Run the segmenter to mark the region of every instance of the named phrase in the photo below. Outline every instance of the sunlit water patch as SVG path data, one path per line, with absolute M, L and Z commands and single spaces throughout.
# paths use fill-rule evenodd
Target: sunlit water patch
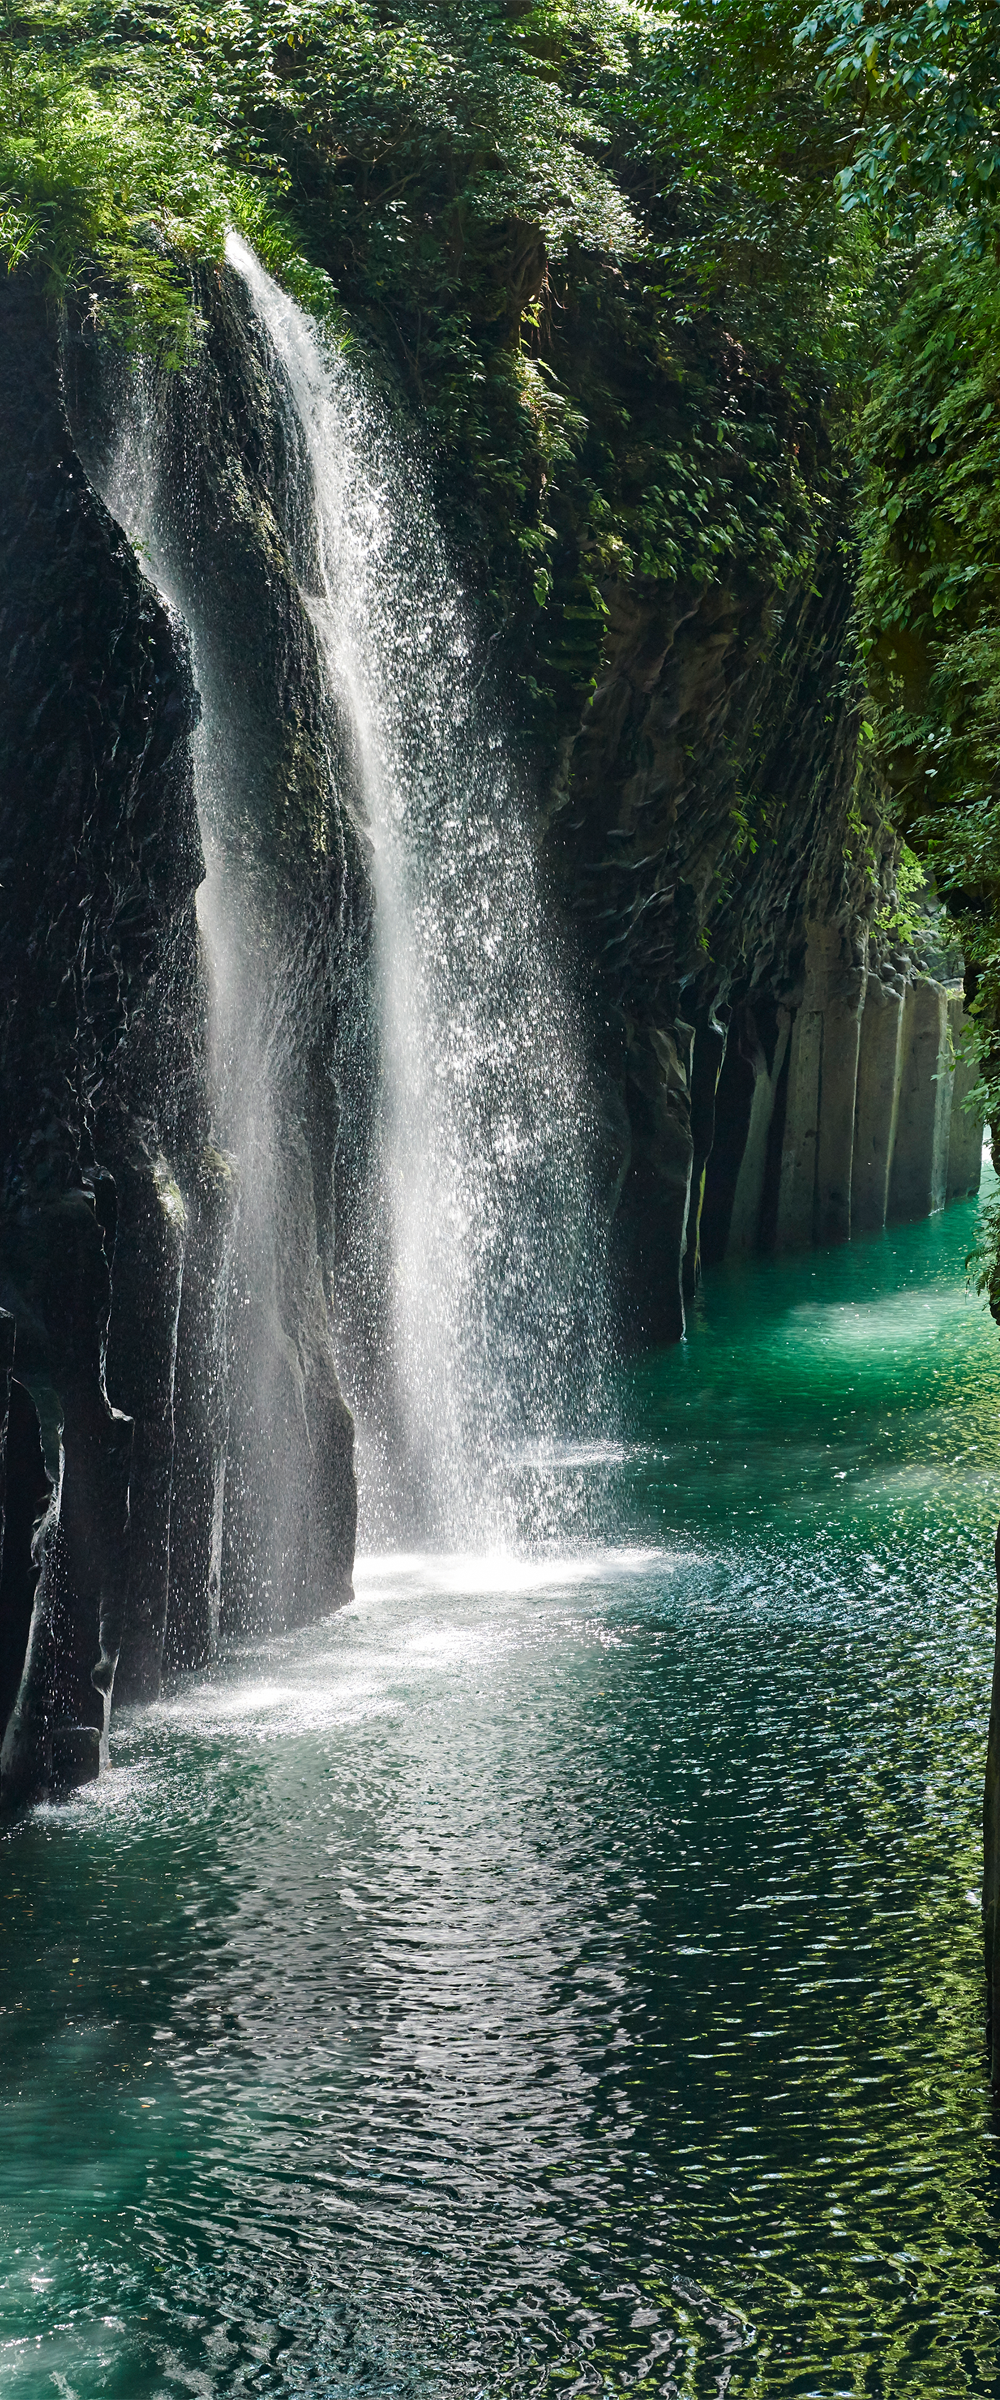
M 3 1841 L 0 2390 L 80 2400 L 259 2394 L 524 2400 L 537 2393 L 789 2396 L 995 2394 L 1000 2376 L 997 2154 L 980 2041 L 978 1822 L 992 1627 L 989 1557 L 998 1498 L 996 1334 L 963 1282 L 972 1210 L 844 1251 L 716 1274 L 688 1345 L 643 1363 L 631 1380 L 631 1442 L 565 1445 L 564 1472 L 589 1476 L 616 1543 L 538 1557 L 394 1555 L 361 1562 L 354 1606 L 321 1624 L 173 1685 L 157 1709 L 118 1725 L 113 1774 L 66 1806 L 36 1811 Z

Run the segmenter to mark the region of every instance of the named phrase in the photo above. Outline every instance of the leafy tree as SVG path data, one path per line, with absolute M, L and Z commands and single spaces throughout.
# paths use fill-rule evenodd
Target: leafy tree
M 906 226 L 928 205 L 949 207 L 966 216 L 1000 199 L 1000 5 L 991 0 L 873 0 L 824 0 L 804 22 L 800 39 L 823 46 L 819 88 L 854 106 L 855 124 L 850 153 L 840 168 L 839 182 L 846 209 L 866 205 Z

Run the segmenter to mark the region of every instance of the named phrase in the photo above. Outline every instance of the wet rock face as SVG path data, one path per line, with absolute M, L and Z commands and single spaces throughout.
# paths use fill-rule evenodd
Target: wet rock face
M 854 899 L 844 872 L 844 823 L 852 791 L 855 733 L 841 665 L 850 596 L 834 544 L 812 590 L 791 597 L 778 617 L 774 592 L 737 578 L 706 587 L 611 590 L 604 666 L 566 761 L 551 828 L 564 887 L 593 974 L 597 1017 L 605 1016 L 609 1070 L 628 1125 L 627 1162 L 612 1233 L 626 1330 L 639 1341 L 678 1339 L 699 1269 L 703 1212 L 708 1256 L 726 1243 L 742 1159 L 750 1138 L 752 1096 L 759 1071 L 772 1072 L 777 1010 L 799 998 L 809 915 L 851 917 Z M 762 1116 L 763 1088 L 753 1110 L 752 1195 L 744 1188 L 736 1214 L 742 1246 L 755 1246 L 767 1186 L 770 1110 Z M 724 1065 L 734 1011 L 740 1012 L 726 1075 Z M 771 1066 L 765 1066 L 759 1026 L 766 1027 Z
M 196 405 L 207 439 L 196 471 L 183 450 L 192 425 L 191 397 L 174 378 L 163 435 L 194 632 L 216 599 L 234 630 L 215 667 L 232 709 L 215 734 L 235 764 L 210 838 L 235 853 L 247 939 L 257 944 L 258 1054 L 281 1035 L 281 1111 L 266 1160 L 289 1231 L 280 1255 L 234 1242 L 233 1225 L 249 1223 L 260 1168 L 235 1099 L 210 1077 L 211 977 L 194 901 L 205 871 L 193 780 L 199 715 L 186 610 L 165 607 L 95 487 L 92 457 L 102 442 L 96 361 L 69 340 L 75 447 L 64 390 L 65 343 L 42 295 L 20 274 L 0 284 L 0 1047 L 0 1413 L 6 1460 L 0 1616 L 0 1793 L 10 1802 L 96 1772 L 114 1688 L 135 1697 L 157 1689 L 164 1649 L 172 1664 L 204 1658 L 221 1625 L 284 1622 L 349 1591 L 354 1527 L 352 1428 L 337 1383 L 328 1331 L 342 987 L 364 864 L 345 836 L 309 627 L 292 567 L 278 423 L 262 401 L 267 371 L 220 293 L 206 363 L 213 406 Z M 277 1452 L 288 1500 L 278 1548 L 240 1539 L 239 1516 L 267 1448 Z
M 2 1792 L 12 1799 L 95 1770 L 127 1604 L 127 1498 L 133 1425 L 109 1400 L 104 1370 L 116 1215 L 114 1179 L 98 1137 L 98 1120 L 114 1118 L 119 1080 L 139 1037 L 138 1015 L 155 985 L 163 1015 L 192 978 L 195 891 L 202 870 L 188 742 L 196 710 L 185 643 L 142 578 L 130 549 L 87 480 L 69 433 L 57 331 L 42 294 L 21 276 L 0 286 L 0 870 L 5 902 L 0 937 L 0 1097 L 4 1133 L 0 1180 L 0 1300 L 14 1326 L 8 1376 L 3 1687 L 9 1699 L 0 1762 Z M 174 1097 L 174 1113 L 196 1104 L 190 1078 Z
M 19 275 L 3 282 L 0 369 L 2 580 L 0 584 L 0 768 L 3 811 L 0 847 L 4 908 L 0 937 L 3 1089 L 9 1124 L 2 1169 L 5 1206 L 58 1193 L 93 1169 L 92 1119 L 142 992 L 161 964 L 166 935 L 193 940 L 193 897 L 202 869 L 188 748 L 195 701 L 183 643 L 142 577 L 130 549 L 87 481 L 72 442 L 64 403 L 57 334 L 41 295 Z
M 886 967 L 869 927 L 875 904 L 869 871 L 892 844 L 874 809 L 858 841 L 857 713 L 847 666 L 850 587 L 833 539 L 806 589 L 781 598 L 759 586 L 610 590 L 605 662 L 554 794 L 550 837 L 591 975 L 610 1152 L 609 1198 L 624 1328 L 637 1342 L 679 1339 L 700 1266 L 733 1254 L 846 1239 L 893 1216 L 922 1214 L 978 1184 L 980 1131 L 960 1110 L 970 1071 L 960 1066 L 952 1108 L 954 998 L 904 960 L 902 974 Z

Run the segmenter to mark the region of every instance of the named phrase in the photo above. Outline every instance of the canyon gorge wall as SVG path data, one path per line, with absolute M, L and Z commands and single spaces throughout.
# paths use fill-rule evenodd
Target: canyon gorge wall
M 372 888 L 351 743 L 324 676 L 307 593 L 317 585 L 300 449 L 280 365 L 230 269 L 204 270 L 201 333 L 186 370 L 156 377 L 128 367 L 22 273 L 0 285 L 2 780 L 3 1173 L 0 1288 L 6 1474 L 0 1621 L 0 1792 L 13 1802 L 97 1771 L 112 1699 L 152 1697 L 167 1666 L 199 1665 L 224 1635 L 282 1628 L 349 1593 L 355 1526 L 353 1428 L 338 1379 L 334 1330 L 374 1229 L 364 1226 L 377 1046 L 371 995 Z M 541 792 L 536 838 L 553 910 L 568 929 L 580 969 L 600 1116 L 601 1210 L 610 1230 L 614 1313 L 627 1341 L 678 1338 L 704 1261 L 868 1233 L 978 1187 L 980 1130 L 960 1105 L 973 1071 L 956 1053 L 963 999 L 948 963 L 884 930 L 896 843 L 860 770 L 842 528 L 833 525 L 799 579 L 721 567 L 696 581 L 603 573 L 596 668 L 583 706 L 572 676 Z M 374 1358 L 385 1329 L 373 1319 L 353 1353 Z
M 807 589 L 781 595 L 745 581 L 671 592 L 607 586 L 608 628 L 604 659 L 554 792 L 549 837 L 559 884 L 589 970 L 615 1202 L 612 1244 L 626 1336 L 639 1342 L 679 1339 L 702 1266 L 730 1257 L 840 1241 L 931 1212 L 979 1189 L 983 1122 L 964 1105 L 979 1073 L 962 1040 L 966 1006 L 960 963 L 933 909 L 907 945 L 891 930 L 896 841 L 859 766 L 860 710 L 850 654 L 850 589 L 833 535 Z

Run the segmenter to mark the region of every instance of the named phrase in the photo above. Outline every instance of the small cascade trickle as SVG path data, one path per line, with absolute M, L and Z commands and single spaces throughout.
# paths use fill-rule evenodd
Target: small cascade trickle
M 573 1505 L 565 1442 L 598 1422 L 606 1330 L 590 1167 L 594 1114 L 570 986 L 545 915 L 528 815 L 500 735 L 478 698 L 467 613 L 430 507 L 420 466 L 390 427 L 361 377 L 274 283 L 244 241 L 231 237 L 227 255 L 245 283 L 288 386 L 300 430 L 300 521 L 316 520 L 302 576 L 374 851 L 380 1071 L 372 1161 L 358 1216 L 367 1229 L 344 1330 L 351 1395 L 362 1434 L 362 1522 L 368 1541 L 408 1535 L 466 1547 L 567 1535 Z

